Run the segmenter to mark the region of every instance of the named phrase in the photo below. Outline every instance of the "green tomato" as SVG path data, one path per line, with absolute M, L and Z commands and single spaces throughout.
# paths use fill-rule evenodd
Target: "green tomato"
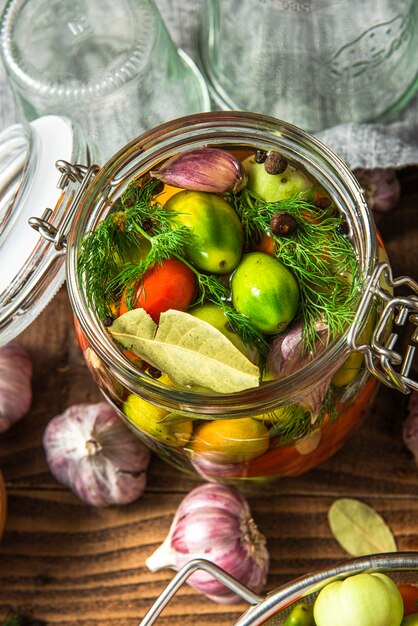
M 414 614 L 408 615 L 408 616 L 404 618 L 401 624 L 401 626 L 418 626 L 418 612 Z
M 403 614 L 403 604 L 402 597 L 396 585 L 387 575 L 379 573 L 362 573 L 348 577 L 342 581 L 337 581 L 329 584 L 321 590 L 314 604 L 314 618 L 317 626 L 401 626 Z
M 283 331 L 294 318 L 298 309 L 300 299 L 298 282 L 293 275 L 285 266 L 272 256 L 261 252 L 252 252 L 244 255 L 231 280 L 232 302 L 234 307 L 240 312 L 248 316 L 257 328 L 262 332 L 268 334 L 275 334 Z
M 304 602 L 296 605 L 288 616 L 283 623 L 283 626 L 315 626 L 313 615 L 313 606 Z
M 313 189 L 313 183 L 308 177 L 299 170 L 289 165 L 282 174 L 271 174 L 267 173 L 263 163 L 257 164 L 253 155 L 242 161 L 248 176 L 247 188 L 255 193 L 267 202 L 274 202 L 288 199 Z
M 244 342 L 238 334 L 232 330 L 227 317 L 222 308 L 218 305 L 214 303 L 206 303 L 201 305 L 198 305 L 189 310 L 189 313 L 198 318 L 210 324 L 222 333 L 226 337 L 230 340 L 233 345 L 249 359 L 254 362 L 258 362 L 258 355 L 257 350 L 245 344 Z
M 193 244 L 185 247 L 186 257 L 195 267 L 202 271 L 217 274 L 227 274 L 234 270 L 241 258 L 243 243 L 243 229 L 239 218 L 231 205 L 217 194 L 188 190 L 175 193 L 166 203 L 166 207 L 178 213 L 175 222 L 183 225 L 190 229 L 194 236 Z

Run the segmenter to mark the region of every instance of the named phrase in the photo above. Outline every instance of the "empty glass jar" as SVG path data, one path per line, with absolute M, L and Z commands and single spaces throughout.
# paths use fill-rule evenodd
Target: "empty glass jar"
M 201 59 L 215 100 L 221 108 L 262 112 L 293 123 L 311 132 L 348 122 L 368 122 L 381 120 L 404 105 L 418 86 L 418 3 L 414 0 L 353 0 L 348 3 L 343 0 L 245 0 L 228 0 L 208 0 L 204 4 L 206 13 L 202 23 L 200 38 Z
M 142 131 L 178 116 L 211 109 L 206 86 L 198 70 L 190 58 L 175 46 L 153 0 L 121 0 L 116 3 L 109 0 L 75 0 L 71 2 L 36 0 L 9 0 L 3 14 L 1 26 L 1 54 L 23 119 L 31 121 L 40 116 L 50 114 L 65 116 L 78 123 L 100 150 L 104 160 Z

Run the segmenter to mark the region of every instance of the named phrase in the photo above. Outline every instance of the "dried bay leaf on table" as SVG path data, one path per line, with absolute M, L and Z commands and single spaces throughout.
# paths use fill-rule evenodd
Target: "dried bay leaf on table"
M 328 513 L 328 519 L 332 533 L 340 545 L 352 556 L 361 556 L 384 552 L 397 552 L 397 547 L 395 539 L 389 527 L 382 517 L 372 508 L 359 500 L 348 498 L 342 498 L 335 501 L 331 506 Z
M 139 308 L 128 312 L 117 318 L 109 328 L 110 333 L 123 347 L 132 351 L 155 367 L 166 373 L 174 382 L 182 386 L 205 387 L 220 393 L 231 393 L 259 386 L 259 368 L 250 361 L 218 330 L 208 323 L 187 313 L 171 309 L 161 314 L 158 327 L 144 309 Z

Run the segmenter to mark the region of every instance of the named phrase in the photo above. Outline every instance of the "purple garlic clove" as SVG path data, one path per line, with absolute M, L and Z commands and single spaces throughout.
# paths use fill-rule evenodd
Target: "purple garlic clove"
M 403 440 L 405 445 L 414 456 L 416 464 L 418 465 L 418 392 L 413 392 L 409 400 L 407 417 L 403 425 Z
M 270 349 L 267 360 L 268 369 L 272 372 L 274 376 L 280 379 L 295 373 L 310 363 L 322 353 L 327 348 L 329 332 L 327 324 L 317 323 L 316 327 L 317 337 L 315 348 L 308 351 L 304 349 L 304 345 L 302 340 L 303 326 L 301 321 L 297 321 L 283 333 L 278 336 L 273 342 Z M 326 376 L 310 392 L 301 398 L 300 404 L 310 411 L 312 423 L 314 423 L 319 412 L 326 393 L 330 385 L 333 373 L 331 372 Z
M 359 168 L 354 172 L 364 190 L 369 207 L 377 217 L 395 208 L 399 200 L 401 189 L 395 170 L 391 168 L 383 169 L 384 168 L 367 169 Z
M 228 151 L 215 148 L 198 148 L 183 152 L 169 159 L 159 170 L 151 171 L 149 175 L 169 185 L 189 190 L 217 193 L 236 192 L 243 188 L 247 181 L 247 174 L 241 163 Z
M 50 421 L 44 433 L 43 442 L 50 471 L 58 481 L 67 486 L 83 501 L 94 506 L 106 506 L 116 504 L 126 504 L 134 501 L 140 497 L 145 489 L 147 468 L 150 458 L 150 452 L 137 438 L 120 419 L 115 409 L 105 402 L 95 404 L 73 405 Z
M 32 390 L 31 386 L 32 370 L 32 362 L 27 352 L 20 346 L 13 344 L 8 344 L 0 348 L 0 433 L 6 431 L 16 422 L 29 412 L 32 400 Z

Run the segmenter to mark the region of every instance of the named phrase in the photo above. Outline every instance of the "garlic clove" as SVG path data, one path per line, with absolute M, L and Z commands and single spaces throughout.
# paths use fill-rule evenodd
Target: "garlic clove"
M 408 404 L 408 411 L 407 416 L 403 424 L 403 440 L 405 445 L 414 456 L 415 462 L 418 466 L 418 392 L 412 392 Z
M 393 168 L 376 168 L 372 169 L 358 168 L 354 172 L 360 183 L 363 187 L 369 207 L 377 218 L 395 208 L 400 198 L 401 188 L 396 172 Z
M 205 480 L 218 482 L 224 479 L 246 477 L 246 464 L 245 462 L 225 464 L 216 463 L 205 458 L 201 455 L 192 453 L 190 460 L 193 466 L 200 476 Z
M 154 572 L 166 566 L 178 570 L 191 559 L 204 558 L 216 564 L 256 592 L 260 591 L 265 584 L 269 561 L 265 538 L 258 530 L 252 518 L 247 502 L 237 490 L 229 486 L 211 483 L 207 483 L 192 490 L 183 500 L 178 507 L 166 539 L 146 561 L 147 567 Z M 228 589 L 216 579 L 205 572 L 197 571 L 188 579 L 188 583 L 214 601 L 226 604 L 231 604 L 241 601 L 240 597 Z
M 50 471 L 58 481 L 67 486 L 83 501 L 94 506 L 106 506 L 114 504 L 126 504 L 134 501 L 142 495 L 146 484 L 146 471 L 150 458 L 150 452 L 125 425 L 119 417 L 115 409 L 105 402 L 95 404 L 73 405 L 50 421 L 44 433 L 43 443 Z
M 16 422 L 29 412 L 32 401 L 32 390 L 31 386 L 32 370 L 32 362 L 27 352 L 21 347 L 14 344 L 8 344 L 0 348 L 0 433 L 6 431 Z
M 159 170 L 151 171 L 150 175 L 172 186 L 189 190 L 218 193 L 223 193 L 227 192 L 236 193 L 246 185 L 247 175 L 244 167 L 230 152 L 216 148 L 198 148 L 183 152 L 169 159 Z
M 303 327 L 301 321 L 298 321 L 275 339 L 272 344 L 267 359 L 267 368 L 278 378 L 283 378 L 292 374 L 300 370 L 311 362 L 327 348 L 328 328 L 326 324 L 320 323 L 316 324 L 317 338 L 314 349 L 309 351 L 304 351 L 302 339 Z M 300 399 L 300 404 L 310 411 L 312 423 L 315 423 L 319 411 L 323 402 L 326 393 L 330 385 L 334 372 L 332 370 L 318 385 L 307 394 Z

